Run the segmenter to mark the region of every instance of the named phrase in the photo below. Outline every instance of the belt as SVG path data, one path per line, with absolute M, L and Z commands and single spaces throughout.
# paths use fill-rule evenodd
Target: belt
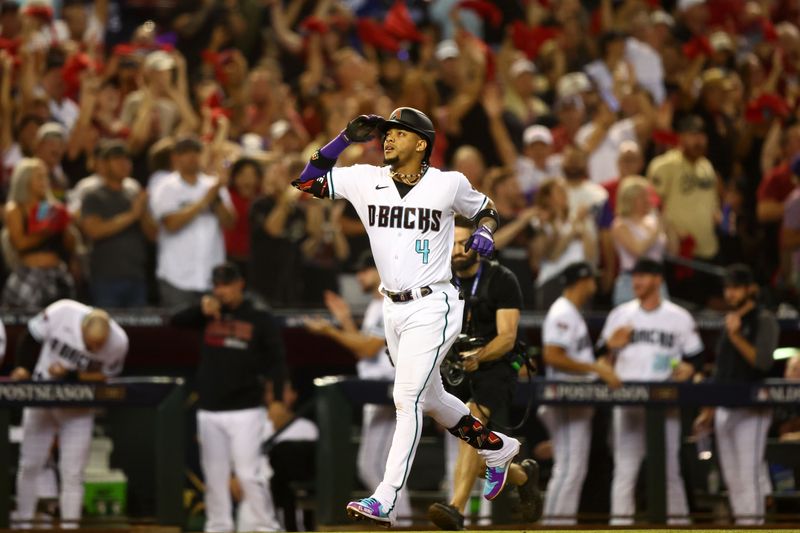
M 425 286 L 418 289 L 406 290 L 408 291 L 395 292 L 389 291 L 385 289 L 381 289 L 381 292 L 393 302 L 396 303 L 402 303 L 430 295 L 433 291 L 429 286 Z

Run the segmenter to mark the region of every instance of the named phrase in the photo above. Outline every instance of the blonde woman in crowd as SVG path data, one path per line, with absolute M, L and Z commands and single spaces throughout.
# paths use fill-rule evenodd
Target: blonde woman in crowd
M 74 282 L 66 267 L 65 260 L 74 250 L 77 244 L 74 232 L 70 231 L 70 217 L 64 205 L 54 199 L 49 186 L 46 166 L 39 158 L 24 158 L 16 165 L 12 174 L 5 214 L 5 226 L 2 241 L 5 258 L 12 270 L 3 290 L 2 303 L 8 307 L 37 309 L 42 308 L 59 299 L 75 297 Z
M 677 253 L 678 240 L 674 234 L 670 236 L 662 220 L 651 201 L 651 184 L 642 176 L 631 176 L 624 179 L 617 192 L 616 212 L 611 231 L 613 241 L 619 258 L 620 272 L 615 282 L 612 301 L 615 306 L 634 298 L 630 271 L 639 258 L 645 257 L 662 263 L 666 253 Z M 666 283 L 662 283 L 662 298 L 667 299 Z

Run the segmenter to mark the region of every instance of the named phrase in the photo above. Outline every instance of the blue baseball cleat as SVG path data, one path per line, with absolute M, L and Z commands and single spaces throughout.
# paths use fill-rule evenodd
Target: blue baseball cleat
M 376 499 L 371 497 L 349 502 L 346 507 L 346 512 L 348 517 L 354 520 L 370 520 L 384 527 L 391 527 L 391 520 L 388 514 L 383 511 L 380 502 Z
M 520 445 L 519 441 L 511 437 L 503 436 L 504 441 L 503 446 L 500 450 L 497 450 L 497 457 L 486 456 L 486 460 L 487 466 L 483 494 L 484 498 L 488 500 L 493 500 L 501 493 L 505 486 L 507 479 L 510 466 L 512 461 L 519 451 Z

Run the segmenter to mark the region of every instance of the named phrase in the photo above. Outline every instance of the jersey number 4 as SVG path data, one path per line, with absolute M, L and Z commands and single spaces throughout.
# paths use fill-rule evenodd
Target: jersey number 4
M 422 255 L 422 260 L 423 264 L 428 264 L 429 256 L 429 239 L 421 240 L 417 239 L 415 247 L 417 253 Z

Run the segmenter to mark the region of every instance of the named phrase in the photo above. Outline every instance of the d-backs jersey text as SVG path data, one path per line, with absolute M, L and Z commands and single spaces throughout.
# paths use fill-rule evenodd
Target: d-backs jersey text
M 336 167 L 327 174 L 329 194 L 331 198 L 343 198 L 349 200 L 356 210 L 367 231 L 376 264 L 384 287 L 391 291 L 404 291 L 450 280 L 452 275 L 450 262 L 453 243 L 454 213 L 472 219 L 488 204 L 488 198 L 473 188 L 463 174 L 430 168 L 409 193 L 401 197 L 389 173 L 389 168 L 369 165 L 357 165 L 349 167 Z
M 642 309 L 638 300 L 633 300 L 615 307 L 608 316 L 601 334 L 601 341 L 607 341 L 619 327 L 628 326 L 633 328 L 629 343 L 616 354 L 615 371 L 621 380 L 660 381 L 669 379 L 672 373 L 672 367 L 683 358 L 687 359 L 699 355 L 704 347 L 693 318 L 686 310 L 669 301 L 663 301 L 656 309 L 649 311 Z

